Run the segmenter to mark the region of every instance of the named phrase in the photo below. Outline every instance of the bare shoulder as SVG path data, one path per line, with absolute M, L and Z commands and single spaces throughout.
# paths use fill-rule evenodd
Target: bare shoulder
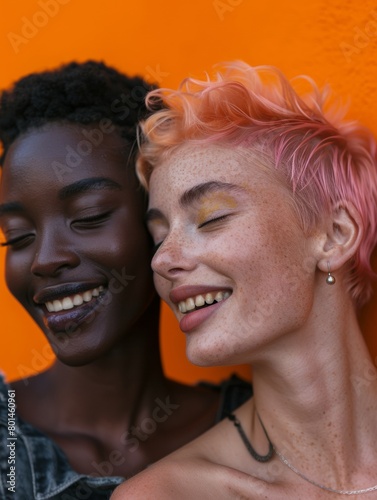
M 194 485 L 207 479 L 210 475 L 210 470 L 213 469 L 213 463 L 203 456 L 201 439 L 198 438 L 191 443 L 181 448 L 159 461 L 149 467 L 124 483 L 117 488 L 111 497 L 111 500 L 120 500 L 130 498 L 144 500 L 167 499 L 172 499 L 180 498 L 180 500 L 192 499 Z
M 193 473 L 192 467 L 184 473 L 184 468 L 187 468 L 188 462 L 184 460 L 176 460 L 164 459 L 128 480 L 117 488 L 111 497 L 111 500 L 119 500 L 131 498 L 137 500 L 154 500 L 158 498 L 165 499 L 174 499 L 179 498 L 183 500 L 190 497 L 185 495 L 186 485 L 181 483 L 186 483 L 188 477 L 191 478 Z
M 216 457 L 221 456 L 220 443 L 225 444 L 226 440 L 219 439 L 218 434 L 222 434 L 223 421 L 184 446 L 157 462 L 127 481 L 117 488 L 111 497 L 112 500 L 119 500 L 124 498 L 145 499 L 170 498 L 191 499 L 195 482 L 211 480 L 210 471 L 215 467 Z M 226 422 L 225 427 L 230 426 Z
M 235 430 L 233 423 L 228 420 L 224 420 L 196 439 L 148 468 L 119 486 L 112 495 L 111 500 L 126 500 L 130 498 L 138 500 L 190 500 L 197 498 L 201 500 L 252 500 L 290 500 L 294 497 L 298 500 L 307 498 L 307 485 L 304 485 L 304 490 L 294 487 L 287 482 L 277 463 L 261 464 L 252 459 Z M 237 410 L 237 416 L 242 420 L 246 405 Z M 314 492 L 311 498 L 321 498 Z
M 117 488 L 111 497 L 111 500 L 121 500 L 131 498 L 137 500 L 154 500 L 158 499 L 175 500 L 178 498 L 181 500 L 191 500 L 196 497 L 203 499 L 210 498 L 218 499 L 235 498 L 230 495 L 224 495 L 224 490 L 227 480 L 222 467 L 207 461 L 199 458 L 193 459 L 181 457 L 175 457 L 174 460 L 169 458 L 164 459 L 131 479 L 127 481 Z
M 111 500 L 126 500 L 131 498 L 137 500 L 177 500 L 191 500 L 195 498 L 202 500 L 232 500 L 236 498 L 240 500 L 257 500 L 261 499 L 280 500 L 287 498 L 280 489 L 254 476 L 221 464 L 214 463 L 200 457 L 194 458 L 183 457 L 172 459 L 168 457 L 119 486 L 111 496 Z
M 184 446 L 124 483 L 116 489 L 110 500 L 118 500 L 129 498 L 144 500 L 160 498 L 169 499 L 169 498 L 192 499 L 194 492 L 198 491 L 203 499 L 203 493 L 202 489 L 204 485 L 207 492 L 212 490 L 212 484 L 217 490 L 220 486 L 221 469 L 224 464 L 221 458 L 223 453 L 220 445 L 228 442 L 224 433 L 229 425 L 223 421 L 190 443 Z

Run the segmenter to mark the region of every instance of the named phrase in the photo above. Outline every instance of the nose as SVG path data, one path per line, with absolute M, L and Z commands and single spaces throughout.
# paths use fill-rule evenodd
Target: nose
M 186 272 L 191 271 L 197 266 L 197 261 L 194 249 L 194 240 L 187 235 L 183 235 L 180 231 L 171 231 L 158 249 L 153 258 L 151 263 L 153 271 L 166 279 L 171 280 Z
M 53 276 L 57 276 L 64 269 L 76 267 L 80 262 L 80 258 L 70 242 L 64 237 L 64 231 L 54 228 L 54 230 L 48 230 L 37 236 L 37 241 L 35 254 L 31 266 L 31 272 L 35 275 L 40 277 Z

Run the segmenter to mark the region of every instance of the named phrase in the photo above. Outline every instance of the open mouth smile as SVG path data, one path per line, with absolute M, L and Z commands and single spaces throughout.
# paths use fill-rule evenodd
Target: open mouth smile
M 70 310 L 80 306 L 84 303 L 87 303 L 91 301 L 93 297 L 98 297 L 104 290 L 104 286 L 101 286 L 88 290 L 82 293 L 76 293 L 72 295 L 67 296 L 60 299 L 56 299 L 52 301 L 48 301 L 44 304 L 46 307 L 48 312 L 59 312 L 65 310 Z
M 101 311 L 104 305 L 105 296 L 107 292 L 106 286 L 102 285 L 93 286 L 93 288 L 88 288 L 88 284 L 80 283 L 71 283 L 49 289 L 45 289 L 34 296 L 34 302 L 40 307 L 43 312 L 43 321 L 49 330 L 56 333 L 64 332 L 69 333 L 79 332 L 78 326 L 84 322 L 91 322 L 95 316 L 93 316 Z

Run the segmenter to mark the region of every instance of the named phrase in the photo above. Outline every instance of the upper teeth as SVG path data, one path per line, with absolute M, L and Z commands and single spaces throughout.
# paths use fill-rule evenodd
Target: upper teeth
M 104 286 L 99 286 L 99 287 L 80 293 L 51 301 L 45 303 L 46 307 L 49 312 L 58 312 L 64 310 L 68 310 L 81 305 L 85 302 L 89 302 L 92 298 L 100 295 L 98 294 L 104 290 Z
M 185 300 L 178 303 L 178 308 L 181 313 L 185 313 L 191 311 L 195 309 L 195 307 L 200 307 L 206 304 L 211 305 L 214 301 L 219 302 L 226 299 L 230 296 L 230 292 L 226 291 L 225 292 L 220 291 L 212 293 L 207 293 L 204 295 L 199 295 L 192 297 L 190 297 Z

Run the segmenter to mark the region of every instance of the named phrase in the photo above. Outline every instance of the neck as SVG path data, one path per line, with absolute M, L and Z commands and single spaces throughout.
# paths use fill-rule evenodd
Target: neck
M 360 477 L 354 473 L 362 467 L 366 470 L 377 460 L 375 449 L 375 430 L 377 426 L 377 374 L 356 321 L 356 316 L 351 304 L 345 302 L 342 308 L 329 303 L 328 313 L 320 323 L 315 313 L 304 329 L 287 335 L 275 346 L 253 363 L 254 402 L 275 447 L 306 473 L 318 478 L 328 478 L 330 472 L 333 484 L 350 485 L 350 478 L 353 473 L 356 482 Z M 340 311 L 336 316 L 333 311 Z

